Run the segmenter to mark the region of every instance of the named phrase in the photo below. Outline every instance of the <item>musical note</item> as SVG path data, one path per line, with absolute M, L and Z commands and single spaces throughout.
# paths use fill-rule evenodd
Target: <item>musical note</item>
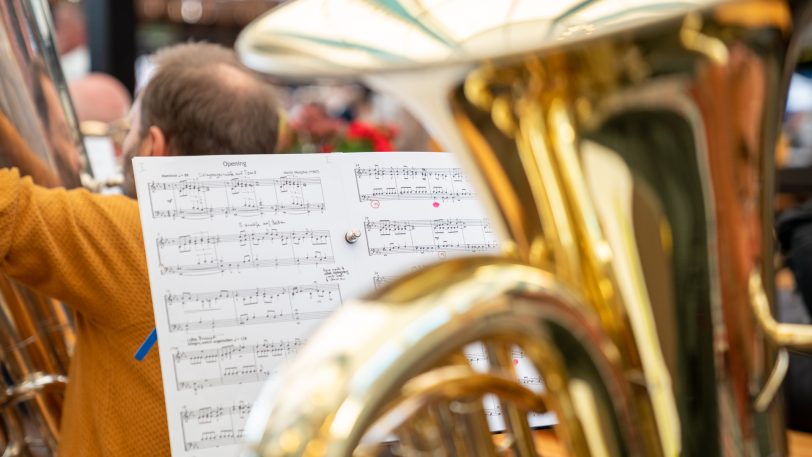
M 362 168 L 359 164 L 355 169 L 355 175 L 359 201 L 388 200 L 471 200 L 476 198 L 473 192 L 472 187 L 463 174 L 461 168 L 431 168 L 406 166 L 392 167 L 375 166 Z
M 397 278 L 396 276 L 383 276 L 376 272 L 373 276 L 373 285 L 376 290 L 382 287 L 391 282 Z
M 258 231 L 242 230 L 238 233 L 210 235 L 206 232 L 169 238 L 161 237 L 156 238 L 161 274 L 196 275 L 209 274 L 260 268 L 324 264 L 330 264 L 334 261 L 330 236 L 330 231 L 324 230 L 281 231 L 267 229 Z
M 520 384 L 528 386 L 539 386 L 543 387 L 544 383 L 540 376 L 520 376 L 518 380 Z
M 238 444 L 244 435 L 245 423 L 251 411 L 251 404 L 243 401 L 228 404 L 212 405 L 194 409 L 189 409 L 184 405 L 180 412 L 184 448 L 186 451 L 213 448 Z
M 292 215 L 308 214 L 312 212 L 322 212 L 326 210 L 321 179 L 317 177 L 286 177 L 257 179 L 241 178 L 227 178 L 216 180 L 204 180 L 194 179 L 171 182 L 149 182 L 149 199 L 152 217 L 156 219 L 163 218 L 206 219 L 221 215 L 246 217 L 280 213 Z
M 475 365 L 481 363 L 486 363 L 490 360 L 487 355 L 484 351 L 470 350 L 465 351 L 465 355 L 467 359 L 470 364 Z M 511 355 L 514 360 L 522 359 L 526 358 L 524 352 L 517 348 L 513 348 L 511 351 Z
M 178 294 L 168 293 L 163 296 L 170 332 L 222 329 L 224 328 L 272 323 L 295 322 L 324 319 L 342 304 L 341 290 L 339 284 L 313 284 L 303 285 L 232 290 L 225 290 L 196 293 L 185 292 Z
M 502 408 L 498 404 L 492 405 L 494 406 L 484 408 L 483 411 L 484 409 L 485 414 L 488 418 L 497 417 L 501 418 L 502 414 Z
M 494 251 L 498 245 L 489 223 L 486 219 L 445 219 L 423 220 L 371 220 L 367 219 L 364 225 L 369 255 L 384 255 L 406 253 L 416 253 L 420 254 L 438 252 L 481 252 Z
M 279 364 L 295 355 L 306 341 L 303 337 L 273 341 L 263 340 L 255 344 L 228 344 L 209 349 L 177 350 L 172 353 L 173 364 L 178 375 L 175 380 L 178 390 L 192 390 L 196 392 L 203 389 L 220 386 L 261 382 L 277 371 Z

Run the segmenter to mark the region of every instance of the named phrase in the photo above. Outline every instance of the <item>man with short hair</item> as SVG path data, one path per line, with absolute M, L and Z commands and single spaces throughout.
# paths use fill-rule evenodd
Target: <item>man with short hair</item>
M 135 198 L 135 191 L 131 166 L 133 156 L 242 154 L 274 152 L 278 135 L 278 107 L 266 102 L 275 98 L 273 89 L 239 64 L 233 53 L 222 55 L 223 48 L 209 49 L 217 60 L 215 64 L 200 61 L 202 53 L 194 50 L 201 44 L 186 44 L 157 55 L 155 59 L 160 70 L 154 74 L 149 85 L 139 95 L 130 114 L 130 131 L 123 144 L 125 155 L 125 194 Z
M 20 282 L 60 300 L 76 312 L 76 345 L 70 369 L 60 435 L 60 455 L 64 457 L 83 456 L 150 456 L 169 455 L 169 441 L 158 351 L 153 351 L 141 362 L 134 360 L 134 353 L 155 326 L 137 202 L 124 196 L 101 196 L 81 190 L 47 189 L 34 185 L 29 178 L 20 178 L 17 169 L 0 169 L 0 270 Z M 131 113 L 132 128 L 125 142 L 127 156 L 274 152 L 278 126 L 277 102 L 272 91 L 256 76 L 238 64 L 232 52 L 210 45 L 189 43 L 160 56 L 154 76 L 139 96 Z

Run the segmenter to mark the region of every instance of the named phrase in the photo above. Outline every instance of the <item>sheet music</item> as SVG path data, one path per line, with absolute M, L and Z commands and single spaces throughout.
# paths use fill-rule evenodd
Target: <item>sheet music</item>
M 263 383 L 295 355 L 322 320 L 348 300 L 387 283 L 407 272 L 446 257 L 495 251 L 498 243 L 471 187 L 451 154 L 411 153 L 358 153 L 350 154 L 317 154 L 136 158 L 134 162 L 157 329 L 173 456 L 205 457 L 237 454 L 246 419 Z M 513 360 L 518 372 L 530 388 L 542 388 L 538 374 L 525 362 L 523 353 L 515 349 Z M 474 345 L 466 350 L 474 368 L 488 368 L 483 348 Z M 499 405 L 490 397 L 485 403 L 492 427 L 501 428 Z M 349 230 L 361 231 L 361 238 L 352 245 L 344 239 Z M 545 414 L 536 425 L 549 425 L 553 419 Z

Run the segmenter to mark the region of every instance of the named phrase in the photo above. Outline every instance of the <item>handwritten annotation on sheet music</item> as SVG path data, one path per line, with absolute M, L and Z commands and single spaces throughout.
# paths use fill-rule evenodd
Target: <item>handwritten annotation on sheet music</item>
M 196 457 L 235 455 L 243 438 L 246 419 L 263 383 L 277 374 L 285 362 L 293 358 L 319 324 L 346 301 L 396 280 L 399 275 L 448 257 L 496 252 L 498 242 L 468 180 L 451 154 L 416 153 L 224 156 L 137 158 L 134 163 L 157 329 L 172 452 L 173 456 Z M 542 388 L 541 380 L 518 349 L 512 353 L 521 382 L 532 388 Z M 474 344 L 466 350 L 470 364 L 478 369 L 488 368 L 483 348 Z M 500 428 L 501 412 L 494 399 L 485 399 L 491 427 Z M 360 240 L 350 245 L 344 238 L 348 230 L 361 232 Z

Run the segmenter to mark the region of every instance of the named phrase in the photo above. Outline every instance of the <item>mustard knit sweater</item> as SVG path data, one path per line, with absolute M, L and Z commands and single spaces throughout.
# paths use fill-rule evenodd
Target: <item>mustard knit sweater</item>
M 169 443 L 158 351 L 153 349 L 142 363 L 134 360 L 134 353 L 154 326 L 154 321 L 137 203 L 127 197 L 94 195 L 83 190 L 46 189 L 34 185 L 29 178 L 20 178 L 18 170 L 0 169 L 0 268 L 9 276 L 30 287 L 60 300 L 75 311 L 77 340 L 71 364 L 61 428 L 60 456 L 169 456 Z

